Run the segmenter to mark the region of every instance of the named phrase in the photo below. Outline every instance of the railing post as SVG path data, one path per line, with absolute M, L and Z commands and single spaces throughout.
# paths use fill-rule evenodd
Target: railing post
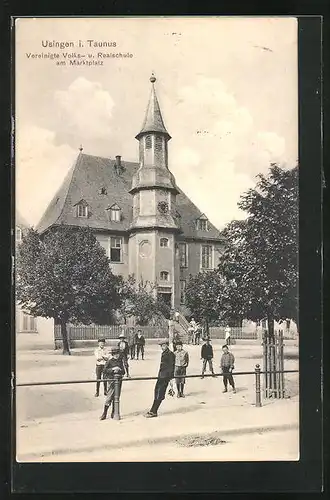
M 262 406 L 261 402 L 261 398 L 260 379 L 260 372 L 261 372 L 259 364 L 256 364 L 255 369 L 255 381 L 256 399 L 256 407 L 260 407 Z
M 116 420 L 120 420 L 120 399 L 121 379 L 121 375 L 115 372 L 114 377 L 114 410 L 113 419 Z

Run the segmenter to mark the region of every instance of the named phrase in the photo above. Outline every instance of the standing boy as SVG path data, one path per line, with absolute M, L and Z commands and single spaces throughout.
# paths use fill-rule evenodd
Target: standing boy
M 213 366 L 213 361 L 212 363 L 213 357 L 213 348 L 211 344 L 210 345 L 211 339 L 207 338 L 203 340 L 206 342 L 202 345 L 201 352 L 201 358 L 203 361 L 201 378 L 203 379 L 207 363 L 209 367 L 210 372 L 211 370 L 212 376 L 215 376 Z
M 105 339 L 99 339 L 98 342 L 98 347 L 94 350 L 94 355 L 96 359 L 96 376 L 97 380 L 101 380 L 104 369 L 105 364 L 108 358 L 108 355 L 105 349 Z M 95 397 L 99 397 L 100 381 L 96 381 L 96 390 Z M 107 383 L 103 381 L 104 387 L 104 394 L 106 394 L 107 390 Z
M 149 412 L 145 416 L 148 418 L 156 417 L 158 416 L 157 412 L 161 403 L 165 398 L 166 392 L 167 387 L 169 383 L 173 378 L 174 374 L 175 360 L 175 356 L 173 352 L 169 348 L 169 343 L 166 341 L 162 341 L 159 345 L 161 346 L 162 352 L 159 371 L 157 380 L 154 391 L 154 401 L 152 406 Z
M 176 342 L 175 361 L 174 377 L 176 378 L 177 394 L 177 398 L 185 397 L 183 392 L 185 383 L 185 378 L 181 377 L 186 375 L 186 370 L 188 366 L 189 362 L 189 356 L 188 352 L 183 349 L 183 346 L 181 341 Z
M 118 346 L 120 353 L 120 357 L 122 361 L 125 372 L 127 378 L 130 378 L 129 371 L 128 357 L 129 353 L 129 346 L 124 333 L 120 333 L 119 338 Z
M 225 393 L 228 392 L 227 385 L 228 387 L 228 381 L 231 386 L 234 394 L 235 393 L 236 393 L 235 385 L 233 377 L 232 372 L 234 368 L 234 364 L 235 360 L 234 356 L 229 350 L 227 345 L 224 345 L 222 348 L 223 353 L 221 358 L 220 367 L 222 371 L 223 377 L 224 388 L 223 392 Z
M 135 343 L 136 335 L 134 332 L 133 328 L 131 328 L 129 329 L 128 340 L 129 350 L 130 358 L 131 360 L 135 358 L 136 346 L 136 341 Z
M 144 357 L 145 339 L 144 337 L 141 330 L 138 330 L 137 335 L 135 340 L 136 346 L 137 360 L 139 359 L 139 355 L 141 352 L 141 357 L 143 361 Z
M 122 380 L 122 376 L 124 373 L 124 368 L 120 356 L 120 352 L 118 348 L 112 348 L 111 353 L 112 357 L 107 361 L 104 367 L 104 378 L 113 378 L 116 373 L 121 375 L 119 382 L 119 396 L 121 392 Z M 100 420 L 106 419 L 109 407 L 112 405 L 111 419 L 114 417 L 114 406 L 115 384 L 115 380 L 108 381 L 108 389 L 105 400 L 104 409 L 102 414 Z

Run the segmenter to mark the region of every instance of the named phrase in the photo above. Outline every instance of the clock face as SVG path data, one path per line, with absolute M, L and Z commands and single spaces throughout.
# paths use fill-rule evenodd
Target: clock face
M 158 208 L 159 212 L 164 213 L 164 214 L 168 212 L 169 206 L 168 208 L 168 203 L 166 201 L 162 201 L 158 203 Z

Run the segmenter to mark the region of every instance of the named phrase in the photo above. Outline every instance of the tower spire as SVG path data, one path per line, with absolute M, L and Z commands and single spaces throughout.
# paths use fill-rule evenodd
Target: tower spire
M 171 137 L 165 127 L 156 93 L 155 86 L 156 78 L 153 72 L 150 78 L 151 86 L 151 91 L 149 100 L 143 124 L 140 132 L 136 137 L 136 139 L 140 139 L 141 135 L 146 134 L 151 132 L 164 134 L 168 140 L 172 138 Z

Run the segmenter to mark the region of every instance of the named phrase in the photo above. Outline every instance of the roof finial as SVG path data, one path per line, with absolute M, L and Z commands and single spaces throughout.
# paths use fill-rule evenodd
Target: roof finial
M 84 146 L 80 145 L 79 150 L 81 153 L 83 151 L 83 147 Z
M 154 72 L 152 72 L 152 74 L 150 78 L 150 81 L 151 83 L 155 83 L 156 79 L 155 74 L 154 76 Z

